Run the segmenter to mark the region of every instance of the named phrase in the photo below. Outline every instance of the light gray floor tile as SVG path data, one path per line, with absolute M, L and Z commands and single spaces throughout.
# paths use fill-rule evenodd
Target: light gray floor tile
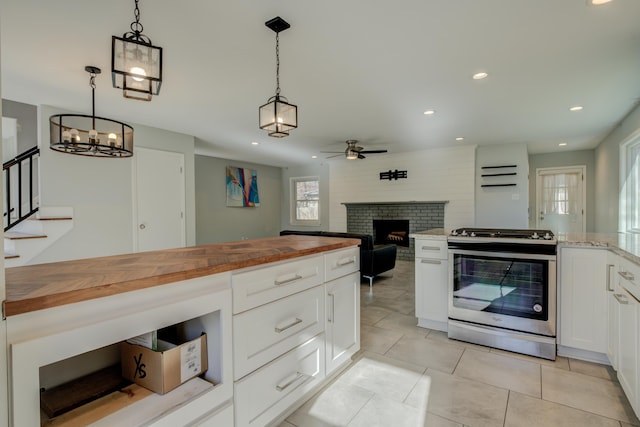
M 297 426 L 312 427 L 329 425 L 332 426 L 346 426 L 374 395 L 373 392 L 351 385 L 345 383 L 335 382 L 306 403 L 286 419 Z
M 403 403 L 388 399 L 383 398 L 379 396 L 374 396 L 347 426 L 352 427 L 423 427 L 425 424 L 426 413 L 420 411 Z
M 441 342 L 445 342 L 453 346 L 456 346 L 462 348 L 469 348 L 480 351 L 484 351 L 489 352 L 491 348 L 471 343 L 469 343 L 448 338 L 447 332 L 439 331 L 435 330 L 431 330 L 427 336 L 427 339 Z
M 362 354 L 361 358 L 356 361 L 336 382 L 357 386 L 375 393 L 379 396 L 402 402 L 407 397 L 418 381 L 425 369 L 422 367 L 367 352 Z
M 386 354 L 386 356 L 422 366 L 442 370 L 443 372 L 452 373 L 462 354 L 464 349 L 447 343 L 421 338 L 403 336 Z
M 549 366 L 557 368 L 557 369 L 570 370 L 569 363 L 569 359 L 565 357 L 561 356 L 557 356 L 555 361 L 550 360 L 527 355 L 506 351 L 501 349 L 491 348 L 490 351 L 494 353 L 503 355 L 540 364 L 541 365 Z
M 619 427 L 620 425 L 618 421 L 555 403 L 531 397 L 515 392 L 511 392 L 509 398 L 505 423 L 505 427 L 574 427 L 578 426 L 583 427 Z
M 476 427 L 499 427 L 503 425 L 508 396 L 508 390 L 451 375 L 432 369 L 428 369 L 418 385 L 412 392 L 405 402 L 411 406 L 421 405 L 426 398 L 428 412 L 465 425 Z
M 570 359 L 569 362 L 571 372 L 576 372 L 592 376 L 611 380 L 617 382 L 617 376 L 614 370 L 609 366 L 596 363 L 590 362 L 574 359 Z
M 393 312 L 384 308 L 368 305 L 370 306 L 363 306 L 361 309 L 361 325 L 373 325 L 382 319 L 386 316 Z
M 394 330 L 400 331 L 407 335 L 412 335 L 423 338 L 427 336 L 429 330 L 417 326 L 417 319 L 415 316 L 396 313 L 391 313 L 373 325 L 379 328 Z
M 439 416 L 432 413 L 427 413 L 425 427 L 463 427 L 463 424 L 452 421 Z
M 547 400 L 615 419 L 636 424 L 638 422 L 620 386 L 615 382 L 578 373 L 565 371 L 543 366 L 542 371 L 542 399 Z
M 494 353 L 478 351 L 466 349 L 455 370 L 454 375 L 477 381 L 520 392 L 537 398 L 541 398 L 541 368 L 539 364 L 505 356 Z
M 384 354 L 403 336 L 403 332 L 395 330 L 383 329 L 373 326 L 361 325 L 361 349 L 364 350 L 374 352 L 380 354 Z

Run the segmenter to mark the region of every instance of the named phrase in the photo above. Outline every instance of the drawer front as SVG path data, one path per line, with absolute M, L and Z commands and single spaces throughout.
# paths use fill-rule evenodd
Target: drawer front
M 619 278 L 619 284 L 623 287 L 638 300 L 640 300 L 640 266 L 626 259 L 621 262 L 620 268 L 618 272 Z
M 235 384 L 234 395 L 234 406 L 236 414 L 236 426 L 264 426 L 274 419 L 322 381 L 325 375 L 324 366 L 324 334 L 319 334 L 314 338 L 253 373 Z
M 320 284 L 324 282 L 324 260 L 322 255 L 318 255 L 275 264 L 269 264 L 268 266 L 247 271 L 243 271 L 232 275 L 233 299 L 233 313 L 236 314 L 267 303 L 310 288 Z
M 341 250 L 325 254 L 325 273 L 326 281 L 330 281 L 339 277 L 344 276 L 359 270 L 360 268 L 360 253 L 359 246 L 347 249 Z
M 234 379 L 237 380 L 284 353 L 305 342 L 324 330 L 324 319 L 325 307 L 323 286 L 318 286 L 308 290 L 242 313 L 233 317 Z
M 448 246 L 446 240 L 437 240 L 419 239 L 415 239 L 415 256 L 419 258 L 448 259 Z

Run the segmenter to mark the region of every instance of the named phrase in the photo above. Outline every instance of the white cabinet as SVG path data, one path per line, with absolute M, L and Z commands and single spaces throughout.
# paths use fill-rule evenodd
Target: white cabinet
M 353 354 L 360 349 L 360 293 L 359 289 L 360 279 L 358 271 L 326 283 L 326 290 L 326 371 L 328 375 L 351 358 Z
M 422 239 L 416 238 L 415 243 L 416 256 L 415 263 L 415 276 L 416 316 L 418 320 L 418 326 L 444 331 L 447 331 L 448 309 L 448 286 L 449 268 L 447 246 L 447 240 Z
M 619 303 L 615 295 L 618 288 L 618 272 L 620 265 L 620 258 L 615 254 L 609 251 L 608 256 L 606 269 L 607 311 L 607 348 L 606 355 L 614 370 L 618 370 L 619 340 Z
M 561 347 L 575 349 L 597 353 L 601 355 L 602 360 L 606 360 L 607 344 L 607 253 L 607 249 L 566 247 L 561 249 L 559 260 L 560 264 L 560 284 L 559 295 L 560 299 L 559 326 L 559 354 L 566 354 Z
M 622 285 L 615 295 L 619 303 L 619 354 L 617 375 L 620 383 L 628 399 L 637 414 L 638 412 L 638 350 L 639 316 L 640 304 Z
M 156 405 L 159 395 L 151 395 L 147 406 L 147 399 L 137 402 L 137 413 L 147 412 L 150 416 L 129 421 L 128 425 L 163 425 L 164 421 L 179 418 L 181 423 L 194 422 L 211 414 L 231 399 L 233 391 L 231 356 L 231 294 L 229 273 L 223 273 L 164 285 L 12 316 L 7 319 L 7 338 L 10 349 L 11 393 L 11 426 L 40 426 L 40 387 L 49 380 L 46 373 L 53 366 L 71 361 L 78 357 L 91 357 L 90 372 L 111 364 L 100 366 L 95 364 L 102 361 L 92 356 L 121 341 L 147 332 L 180 323 L 188 330 L 196 330 L 207 334 L 208 369 L 203 378 L 213 386 L 200 394 L 188 396 L 170 408 Z M 73 376 L 66 381 L 82 375 L 75 375 L 84 368 L 78 363 L 67 373 Z M 122 418 L 127 409 L 108 415 L 111 419 Z M 160 397 L 168 398 L 171 392 Z M 148 410 L 153 404 L 153 411 Z

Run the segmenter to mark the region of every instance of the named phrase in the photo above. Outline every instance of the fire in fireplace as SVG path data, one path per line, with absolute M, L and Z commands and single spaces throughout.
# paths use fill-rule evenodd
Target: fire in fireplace
M 392 219 L 394 220 L 373 220 L 374 240 L 374 244 L 395 244 L 399 246 L 410 247 L 409 232 L 409 220 Z

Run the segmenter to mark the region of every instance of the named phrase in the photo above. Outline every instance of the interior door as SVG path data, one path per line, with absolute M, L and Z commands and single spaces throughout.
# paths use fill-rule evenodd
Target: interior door
M 584 181 L 585 171 L 585 166 L 575 166 L 577 167 L 554 168 L 541 168 L 536 170 L 536 229 L 551 229 L 554 233 L 563 232 L 584 232 L 586 228 L 585 215 L 585 209 L 586 197 Z
M 182 247 L 186 246 L 185 213 L 185 199 L 184 154 L 144 148 L 135 148 L 134 160 L 135 174 L 135 185 L 134 189 L 136 206 L 134 216 L 134 225 L 136 229 L 134 235 L 134 249 L 138 251 L 146 251 Z

